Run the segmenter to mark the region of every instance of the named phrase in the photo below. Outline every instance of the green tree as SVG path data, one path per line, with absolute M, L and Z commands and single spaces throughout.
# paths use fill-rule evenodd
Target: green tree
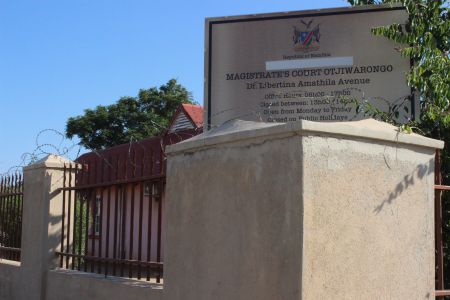
M 114 104 L 106 106 L 98 106 L 94 109 L 86 109 L 83 115 L 69 118 L 66 125 L 66 135 L 69 139 L 77 135 L 80 139 L 80 144 L 89 149 L 95 150 L 102 149 L 121 144 L 154 136 L 160 134 L 168 125 L 174 112 L 181 103 L 194 103 L 190 93 L 174 79 L 173 78 L 159 88 L 155 87 L 140 90 L 137 97 L 122 97 Z
M 402 56 L 410 58 L 412 62 L 412 66 L 406 79 L 411 87 L 418 92 L 420 104 L 420 119 L 402 126 L 409 131 L 415 129 L 426 136 L 443 140 L 446 144 L 446 148 L 443 152 L 443 174 L 446 182 L 450 184 L 450 157 L 447 149 L 450 142 L 450 63 L 449 55 L 450 41 L 450 28 L 449 1 L 443 0 L 381 0 L 377 1 L 369 0 L 347 0 L 350 4 L 355 5 L 400 3 L 405 7 L 409 17 L 406 24 L 392 24 L 388 26 L 373 28 L 372 33 L 379 36 L 383 36 L 404 46 L 399 49 Z M 395 118 L 388 119 L 385 113 L 381 119 L 395 124 Z M 373 117 L 379 116 L 380 112 L 374 112 Z
M 356 5 L 391 3 L 400 3 L 406 7 L 409 17 L 407 24 L 396 24 L 372 29 L 373 34 L 385 37 L 404 45 L 399 51 L 403 56 L 411 59 L 413 63 L 410 72 L 407 77 L 408 84 L 419 93 L 421 109 L 420 120 L 417 124 L 412 123 L 408 125 L 420 129 L 423 134 L 440 139 L 440 132 L 450 127 L 449 101 L 450 95 L 450 77 L 449 73 L 450 65 L 449 56 L 450 34 L 450 25 L 448 1 L 438 0 L 410 0 L 396 1 L 388 0 L 382 1 L 360 0 L 348 0 L 349 4 Z

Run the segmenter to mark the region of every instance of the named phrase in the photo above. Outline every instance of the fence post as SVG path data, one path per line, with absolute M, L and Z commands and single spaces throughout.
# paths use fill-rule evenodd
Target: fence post
M 19 299 L 36 300 L 45 300 L 46 279 L 48 271 L 58 266 L 58 260 L 55 253 L 59 248 L 62 231 L 62 193 L 64 169 L 64 165 L 68 166 L 73 163 L 61 157 L 53 155 L 48 156 L 32 165 L 28 166 L 24 168 L 24 183 L 23 215 L 22 248 L 21 277 L 22 284 L 19 294 Z

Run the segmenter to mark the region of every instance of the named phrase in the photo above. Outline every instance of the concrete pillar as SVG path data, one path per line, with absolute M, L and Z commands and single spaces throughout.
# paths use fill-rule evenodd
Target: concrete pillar
M 22 242 L 21 263 L 21 280 L 22 284 L 18 293 L 20 300 L 44 300 L 47 274 L 48 270 L 53 269 L 58 266 L 58 260 L 55 253 L 59 248 L 62 232 L 62 192 L 64 173 L 64 166 L 68 166 L 73 163 L 61 157 L 53 155 L 48 156 L 32 165 L 28 166 L 24 168 L 24 189 Z
M 399 133 L 396 127 L 372 120 L 344 123 L 322 123 L 306 121 L 289 124 L 270 124 L 241 121 L 231 121 L 218 128 L 168 148 L 167 187 L 167 223 L 164 289 L 168 300 L 237 300 L 396 299 L 432 299 L 434 291 L 434 149 L 443 147 L 443 142 L 430 139 L 414 134 Z

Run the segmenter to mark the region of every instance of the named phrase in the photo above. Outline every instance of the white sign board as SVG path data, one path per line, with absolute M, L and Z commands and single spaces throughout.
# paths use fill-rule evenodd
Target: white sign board
M 413 117 L 416 109 L 411 90 L 407 85 L 406 74 L 410 67 L 410 61 L 400 56 L 397 45 L 386 38 L 372 35 L 371 28 L 396 23 L 404 25 L 408 17 L 404 7 L 376 7 L 359 7 L 231 17 L 213 18 L 206 19 L 205 94 L 206 118 L 208 126 L 216 126 L 232 119 L 257 120 L 268 122 L 293 122 L 303 119 L 315 121 L 349 121 L 363 118 L 363 114 L 356 111 L 356 104 L 370 103 L 377 108 L 387 112 L 395 106 L 403 106 L 400 110 L 400 122 Z

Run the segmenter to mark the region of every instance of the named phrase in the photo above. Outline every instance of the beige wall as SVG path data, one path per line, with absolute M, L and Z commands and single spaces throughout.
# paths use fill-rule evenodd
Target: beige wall
M 6 260 L 0 260 L 0 300 L 14 300 L 18 299 L 17 292 L 20 287 L 19 283 L 20 281 L 20 263 L 18 262 Z
M 237 300 L 242 299 L 275 300 L 300 299 L 301 294 L 302 232 L 301 169 L 301 157 L 298 150 L 302 140 L 298 137 L 287 139 L 256 140 L 232 143 L 223 146 L 170 157 L 168 161 L 167 201 L 167 236 L 165 274 L 165 287 L 167 299 L 200 300 Z
M 370 120 L 352 123 L 328 124 L 303 121 L 293 125 L 263 125 L 251 122 L 235 121 L 207 134 L 171 147 L 168 161 L 167 220 L 178 220 L 168 224 L 166 251 L 166 294 L 170 300 L 227 299 L 289 300 L 344 299 L 427 299 L 433 296 L 434 263 L 433 204 L 434 147 L 442 147 L 442 143 L 414 135 L 398 134 L 396 128 Z
M 303 284 L 302 299 L 430 299 L 434 288 L 434 149 L 366 141 L 358 141 L 329 137 L 308 136 L 303 138 L 304 172 L 304 188 L 303 192 L 304 212 L 303 272 L 302 277 Z
M 61 183 L 63 162 L 57 156 L 25 169 L 23 256 L 22 263 L 0 261 L 0 300 L 30 300 L 82 299 L 227 300 L 405 299 L 432 299 L 434 291 L 434 266 L 433 201 L 434 149 L 443 147 L 442 143 L 415 135 L 400 134 L 393 128 L 371 120 L 352 123 L 328 124 L 303 121 L 295 124 L 266 124 L 236 121 L 186 142 L 172 146 L 169 151 L 165 224 L 166 228 L 164 278 L 164 286 L 146 282 L 58 269 L 54 251 L 59 249 L 62 220 Z
M 110 300 L 133 299 L 161 300 L 163 296 L 163 292 L 162 285 L 154 285 L 134 280 L 123 279 L 111 277 L 105 278 L 104 276 L 67 270 L 56 270 L 49 272 L 48 276 L 47 295 L 46 300 Z
M 59 157 L 50 155 L 35 164 L 24 168 L 24 187 L 23 210 L 22 239 L 20 278 L 22 283 L 17 291 L 19 295 L 19 299 L 36 300 L 45 299 L 45 289 L 47 277 L 47 271 L 54 268 L 58 265 L 58 260 L 55 252 L 60 246 L 62 230 L 62 218 L 63 198 L 62 194 L 58 189 L 63 187 L 64 171 L 64 164 L 69 165 L 71 162 Z

